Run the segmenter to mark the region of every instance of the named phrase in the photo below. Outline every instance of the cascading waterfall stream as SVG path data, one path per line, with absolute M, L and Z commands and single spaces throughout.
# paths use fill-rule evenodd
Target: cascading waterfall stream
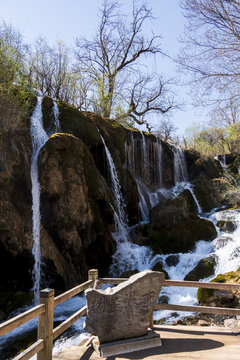
M 33 113 L 31 117 L 31 121 L 30 130 L 32 142 L 31 174 L 32 188 L 32 202 L 33 236 L 33 245 L 32 252 L 34 259 L 34 265 L 32 274 L 33 280 L 34 302 L 36 306 L 39 301 L 41 263 L 40 240 L 40 224 L 41 220 L 40 209 L 40 185 L 38 177 L 38 156 L 41 149 L 47 141 L 49 137 L 55 132 L 54 130 L 60 131 L 59 117 L 59 113 L 57 105 L 55 101 L 53 106 L 54 124 L 54 129 L 48 135 L 43 126 L 42 103 L 42 96 L 37 96 L 37 103 Z
M 40 251 L 40 184 L 38 178 L 38 158 L 39 152 L 42 147 L 48 139 L 48 137 L 43 127 L 42 116 L 42 97 L 38 95 L 36 106 L 31 118 L 31 125 L 30 129 L 32 142 L 32 149 L 31 169 L 32 191 L 32 196 L 33 230 L 33 244 L 32 253 L 34 258 L 33 279 L 34 287 L 33 285 L 34 295 L 34 301 L 36 306 L 39 301 L 40 279 L 41 256 Z
M 176 145 L 172 145 L 172 147 L 174 154 L 174 176 L 175 184 L 188 181 L 188 174 L 186 162 L 184 152 L 181 148 Z
M 113 256 L 113 261 L 110 269 L 110 273 L 116 276 L 127 270 L 131 270 L 138 269 L 141 271 L 148 268 L 149 261 L 152 257 L 152 251 L 150 248 L 143 246 L 139 246 L 130 242 L 129 237 L 127 221 L 127 217 L 125 213 L 124 206 L 124 200 L 122 194 L 117 172 L 113 159 L 104 139 L 100 134 L 101 139 L 104 146 L 105 151 L 112 183 L 112 191 L 114 198 L 116 209 L 114 213 L 115 229 L 113 236 L 117 244 L 117 248 Z
M 198 214 L 202 214 L 202 209 L 193 190 L 193 186 L 188 180 L 189 178 L 187 166 L 185 157 L 184 152 L 180 147 L 176 145 L 172 145 L 172 147 L 174 155 L 174 173 L 175 187 L 174 191 L 176 195 L 177 195 L 183 191 L 184 189 L 188 189 L 191 193 L 196 205 L 198 210 Z

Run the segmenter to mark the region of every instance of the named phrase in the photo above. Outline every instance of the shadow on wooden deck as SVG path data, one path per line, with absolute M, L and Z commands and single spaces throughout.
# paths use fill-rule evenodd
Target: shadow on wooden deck
M 120 359 L 129 360 L 133 359 L 137 360 L 144 359 L 154 360 L 167 359 L 175 360 L 179 359 L 186 360 L 192 359 L 217 360 L 237 360 L 240 352 L 240 336 L 236 334 L 221 329 L 214 331 L 214 329 L 208 328 L 201 329 L 197 328 L 190 330 L 188 326 L 186 329 L 177 326 L 161 327 L 156 326 L 154 330 L 161 333 L 162 346 L 136 352 L 109 357 L 106 359 L 111 360 L 115 360 Z M 57 360 L 97 360 L 101 359 L 94 351 L 91 347 L 87 348 L 73 347 L 54 357 Z

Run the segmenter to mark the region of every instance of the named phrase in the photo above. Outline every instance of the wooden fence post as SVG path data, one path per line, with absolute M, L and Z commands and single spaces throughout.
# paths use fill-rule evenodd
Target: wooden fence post
M 98 278 L 98 269 L 92 269 L 88 271 L 88 280 L 93 280 L 94 282 L 95 284 L 95 282 Z
M 53 328 L 54 306 L 54 291 L 55 290 L 47 288 L 41 291 L 40 292 L 40 303 L 45 305 L 45 312 L 39 316 L 38 327 L 38 339 L 43 339 L 44 341 L 44 348 L 39 352 L 37 356 L 37 360 L 52 360 L 52 356 L 53 334 Z

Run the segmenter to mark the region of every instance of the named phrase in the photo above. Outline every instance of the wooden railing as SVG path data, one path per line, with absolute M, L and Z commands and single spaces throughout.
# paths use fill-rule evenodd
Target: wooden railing
M 129 279 L 125 278 L 98 278 L 98 270 L 93 269 L 88 272 L 88 281 L 54 298 L 54 290 L 50 289 L 45 289 L 40 292 L 40 305 L 33 308 L 1 324 L 0 325 L 0 336 L 4 335 L 25 323 L 38 316 L 39 317 L 38 326 L 38 340 L 31 346 L 12 360 L 27 360 L 37 353 L 37 360 L 52 360 L 52 351 L 53 341 L 59 336 L 81 317 L 85 315 L 87 311 L 87 307 L 85 306 L 79 310 L 55 328 L 53 326 L 54 308 L 63 302 L 91 287 L 99 287 L 103 284 L 110 284 L 117 285 Z M 236 316 L 240 316 L 240 309 L 199 306 L 187 306 L 171 304 L 155 304 L 154 310 L 169 310 L 195 312 L 217 314 L 222 314 Z M 231 290 L 240 291 L 240 284 L 206 282 L 165 280 L 162 286 L 171 286 L 192 287 L 225 290 Z
M 52 351 L 53 341 L 66 330 L 75 322 L 80 318 L 86 314 L 87 310 L 86 305 L 70 317 L 61 323 L 60 325 L 53 329 L 54 308 L 58 305 L 89 288 L 93 287 L 94 283 L 98 276 L 98 270 L 94 269 L 89 271 L 88 276 L 89 280 L 82 284 L 81 284 L 70 290 L 54 298 L 54 289 L 45 289 L 40 292 L 40 305 L 37 306 L 5 322 L 0 325 L 0 337 L 38 316 L 38 326 L 37 341 L 32 345 L 18 355 L 12 360 L 28 360 L 37 353 L 37 360 L 52 360 Z
M 194 312 L 204 313 L 219 314 L 234 316 L 240 316 L 240 309 L 227 308 L 219 307 L 195 306 L 189 306 L 170 304 L 155 304 L 154 310 L 170 310 Z M 165 280 L 162 286 L 172 286 L 189 287 L 206 288 L 210 289 L 227 290 L 231 290 L 240 291 L 240 284 L 225 283 L 209 282 L 186 281 Z M 99 278 L 98 281 L 102 284 L 113 284 L 117 285 L 128 279 L 126 278 Z

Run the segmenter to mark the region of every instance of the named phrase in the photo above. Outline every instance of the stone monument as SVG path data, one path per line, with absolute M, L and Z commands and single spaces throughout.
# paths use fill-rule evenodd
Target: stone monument
M 163 283 L 165 278 L 163 273 L 147 270 L 130 277 L 128 280 L 113 288 L 108 288 L 107 290 L 87 289 L 85 293 L 87 301 L 87 316 L 85 326 L 86 331 L 99 337 L 100 344 L 111 342 L 118 340 L 128 339 L 146 336 L 151 322 L 154 304 L 157 300 Z M 154 346 L 159 346 L 159 344 Z

